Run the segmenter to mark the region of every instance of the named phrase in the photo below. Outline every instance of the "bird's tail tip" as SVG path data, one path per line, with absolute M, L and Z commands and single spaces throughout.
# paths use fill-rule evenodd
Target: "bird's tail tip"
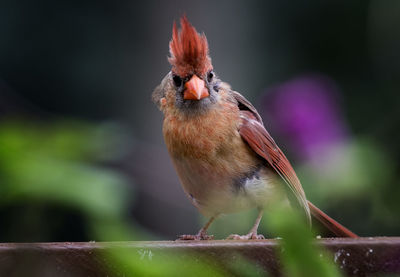
M 354 233 L 336 221 L 330 217 L 317 207 L 309 201 L 308 200 L 308 205 L 310 209 L 311 215 L 316 219 L 324 226 L 336 235 L 336 236 L 341 237 L 358 238 L 358 236 Z

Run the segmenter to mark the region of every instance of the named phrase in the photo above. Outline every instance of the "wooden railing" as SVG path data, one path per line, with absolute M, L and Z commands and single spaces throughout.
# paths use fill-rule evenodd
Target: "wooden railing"
M 280 247 L 277 240 L 243 241 L 233 241 L 217 240 L 213 241 L 163 241 L 141 242 L 93 242 L 71 243 L 67 242 L 57 243 L 0 243 L 0 276 L 129 276 L 123 267 L 116 266 L 106 251 L 128 251 L 136 258 L 135 262 L 151 262 L 154 257 L 162 258 L 170 256 L 172 252 L 179 258 L 189 255 L 206 257 L 211 266 L 219 266 L 233 262 L 239 257 L 244 257 L 248 260 L 253 261 L 261 271 L 265 271 L 274 276 L 279 275 L 280 269 L 279 261 L 276 254 Z M 314 242 L 328 250 L 328 258 L 333 260 L 344 273 L 350 276 L 360 276 L 382 274 L 400 274 L 400 237 L 375 237 L 373 238 L 345 239 L 336 238 L 332 239 L 318 239 Z

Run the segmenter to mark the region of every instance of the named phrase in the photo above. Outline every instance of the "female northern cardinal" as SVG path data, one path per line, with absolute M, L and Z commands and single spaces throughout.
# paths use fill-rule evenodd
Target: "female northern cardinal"
M 253 239 L 264 238 L 256 233 L 264 210 L 268 203 L 277 198 L 288 199 L 303 211 L 309 223 L 311 222 L 310 214 L 338 236 L 356 237 L 356 235 L 326 215 L 307 200 L 301 185 L 290 163 L 264 127 L 261 117 L 251 103 L 240 94 L 232 90 L 229 85 L 220 81 L 215 75 L 208 52 L 208 43 L 204 34 L 200 35 L 184 16 L 181 20 L 181 29 L 179 33 L 174 22 L 172 39 L 169 44 L 170 53 L 169 62 L 173 67 L 153 93 L 153 100 L 164 114 L 163 131 L 165 141 L 175 167 L 187 196 L 202 214 L 210 218 L 206 225 L 195 235 L 182 235 L 180 239 L 210 239 L 206 231 L 213 220 L 220 214 L 237 212 L 255 207 L 260 211 L 254 225 L 246 236 L 230 235 L 234 239 Z M 284 194 L 280 193 L 285 186 L 289 189 Z

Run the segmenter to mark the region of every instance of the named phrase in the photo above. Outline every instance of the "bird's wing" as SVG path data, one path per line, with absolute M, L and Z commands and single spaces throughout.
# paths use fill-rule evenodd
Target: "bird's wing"
M 247 142 L 251 149 L 268 162 L 281 177 L 285 182 L 291 193 L 289 195 L 289 199 L 295 199 L 297 203 L 304 211 L 309 223 L 311 223 L 311 218 L 310 214 L 324 226 L 337 236 L 342 237 L 346 237 L 357 238 L 358 236 L 342 225 L 327 215 L 306 199 L 302 186 L 294 170 L 286 157 L 277 145 L 264 126 L 261 118 L 257 111 L 252 104 L 239 93 L 231 91 L 238 104 L 240 110 L 241 124 L 239 128 L 239 132 L 242 138 Z
M 281 177 L 285 182 L 289 189 L 292 195 L 289 195 L 289 199 L 293 198 L 292 196 L 296 199 L 298 204 L 305 212 L 308 222 L 311 222 L 310 212 L 306 197 L 300 182 L 295 172 L 290 163 L 273 139 L 264 126 L 261 118 L 257 111 L 251 103 L 240 94 L 232 91 L 232 94 L 238 103 L 241 119 L 241 124 L 239 128 L 239 132 L 244 141 L 246 141 L 252 150 L 256 152 L 259 156 L 266 160 L 271 166 Z

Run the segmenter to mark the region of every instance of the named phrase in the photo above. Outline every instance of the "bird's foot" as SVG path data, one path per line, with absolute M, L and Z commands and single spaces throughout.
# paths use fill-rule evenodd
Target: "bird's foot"
M 213 235 L 209 235 L 205 232 L 199 232 L 198 234 L 194 235 L 180 235 L 177 240 L 213 240 L 214 238 L 214 236 Z
M 227 240 L 256 240 L 265 239 L 265 237 L 263 235 L 252 232 L 250 232 L 250 233 L 246 235 L 242 235 L 232 234 L 227 237 Z

